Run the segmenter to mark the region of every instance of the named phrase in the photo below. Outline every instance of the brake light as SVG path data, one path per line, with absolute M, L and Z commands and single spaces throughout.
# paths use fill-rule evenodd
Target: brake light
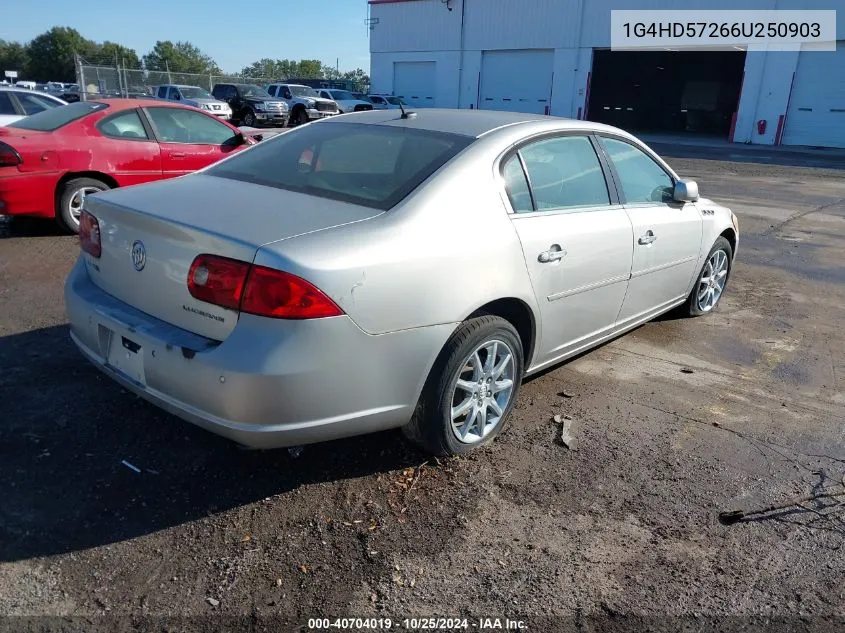
M 236 311 L 240 305 L 243 290 L 250 264 L 229 258 L 203 254 L 196 257 L 189 270 L 188 277 L 188 286 L 190 294 L 196 299 Z
M 5 143 L 0 142 L 0 167 L 7 167 L 20 165 L 23 161 L 21 155 L 11 146 Z
M 99 224 L 97 218 L 87 211 L 83 210 L 80 216 L 79 235 L 80 245 L 83 251 L 91 255 L 96 258 L 100 258 L 102 250 L 101 245 L 101 238 Z
M 248 313 L 276 318 L 297 319 L 323 318 L 342 315 L 343 311 L 324 293 L 304 279 L 285 272 L 260 266 L 253 266 L 248 278 L 242 303 L 241 310 Z
M 189 270 L 188 277 L 189 292 L 194 298 L 223 307 L 265 317 L 287 319 L 305 319 L 329 317 L 342 315 L 343 311 L 325 294 L 306 280 L 286 272 L 214 255 L 203 254 L 196 257 Z

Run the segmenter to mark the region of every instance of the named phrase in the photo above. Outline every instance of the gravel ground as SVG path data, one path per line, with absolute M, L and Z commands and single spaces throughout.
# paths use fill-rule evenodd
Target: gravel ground
M 492 446 L 469 458 L 431 461 L 392 432 L 307 447 L 300 453 L 247 451 L 169 416 L 117 387 L 82 359 L 67 337 L 61 287 L 78 249 L 74 238 L 56 235 L 49 224 L 22 221 L 0 226 L 0 606 L 0 631 L 53 630 L 260 631 L 308 630 L 308 617 L 390 617 L 398 630 L 404 618 L 435 616 L 466 618 L 469 630 L 485 630 L 482 616 L 520 621 L 531 630 L 723 630 L 746 627 L 830 630 L 845 626 L 845 511 L 828 499 L 728 527 L 717 522 L 720 510 L 760 507 L 827 488 L 841 489 L 845 465 L 845 186 L 844 171 L 679 158 L 670 161 L 683 175 L 697 178 L 704 195 L 728 203 L 740 217 L 740 253 L 726 296 L 715 314 L 695 320 L 666 317 L 526 382 L 508 430 Z M 575 450 L 560 445 L 554 414 L 571 416 Z

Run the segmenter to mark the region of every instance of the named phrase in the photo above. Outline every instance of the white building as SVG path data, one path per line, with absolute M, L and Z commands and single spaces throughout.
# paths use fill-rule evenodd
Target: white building
M 372 91 L 399 95 L 415 107 L 481 108 L 536 112 L 605 122 L 636 131 L 679 133 L 692 132 L 720 135 L 744 143 L 845 147 L 845 0 L 711 0 L 691 6 L 687 0 L 369 0 Z M 719 9 L 838 9 L 837 51 L 747 51 L 739 49 L 729 52 L 675 51 L 610 52 L 610 9 L 690 9 L 694 8 Z

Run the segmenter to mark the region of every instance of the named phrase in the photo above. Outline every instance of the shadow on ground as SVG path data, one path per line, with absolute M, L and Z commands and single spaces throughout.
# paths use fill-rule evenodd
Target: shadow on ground
M 305 447 L 297 458 L 287 450 L 248 451 L 167 414 L 127 392 L 101 374 L 81 356 L 69 338 L 66 326 L 57 326 L 0 338 L 0 421 L 0 561 L 11 561 L 75 551 L 141 536 L 295 489 L 305 484 L 349 479 L 420 464 L 425 458 L 394 431 Z M 120 462 L 124 460 L 139 469 L 138 473 Z

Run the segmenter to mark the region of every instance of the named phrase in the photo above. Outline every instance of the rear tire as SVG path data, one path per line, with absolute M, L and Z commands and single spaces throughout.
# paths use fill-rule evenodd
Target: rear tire
M 483 315 L 465 321 L 450 337 L 437 359 L 428 377 L 412 420 L 402 429 L 405 436 L 428 452 L 439 456 L 462 455 L 492 442 L 504 429 L 517 398 L 523 371 L 523 350 L 519 335 L 511 323 L 497 316 Z
M 727 287 L 732 265 L 733 253 L 731 245 L 725 237 L 721 236 L 716 239 L 708 255 L 704 265 L 698 276 L 686 303 L 680 307 L 683 314 L 692 317 L 700 316 L 712 312 L 717 306 Z
M 81 213 L 85 195 L 96 192 L 109 190 L 111 187 L 103 181 L 92 178 L 83 177 L 69 180 L 63 184 L 57 196 L 57 206 L 55 215 L 60 228 L 69 233 L 79 233 L 79 217 Z

